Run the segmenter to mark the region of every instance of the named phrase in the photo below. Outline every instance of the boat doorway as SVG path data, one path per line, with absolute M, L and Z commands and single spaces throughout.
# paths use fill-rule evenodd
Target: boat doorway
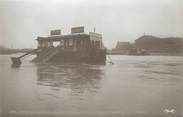
M 57 47 L 60 46 L 60 42 L 59 41 L 55 41 L 54 43 L 53 41 L 53 47 Z

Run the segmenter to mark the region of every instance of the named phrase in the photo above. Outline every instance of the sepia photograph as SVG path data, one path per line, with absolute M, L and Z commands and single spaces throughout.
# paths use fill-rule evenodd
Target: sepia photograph
M 0 117 L 183 117 L 183 0 L 0 0 Z

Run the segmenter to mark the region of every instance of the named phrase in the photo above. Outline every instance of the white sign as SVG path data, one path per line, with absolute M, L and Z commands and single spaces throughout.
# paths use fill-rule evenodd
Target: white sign
M 91 32 L 89 32 L 90 38 L 91 40 L 100 41 L 102 40 L 102 35 L 97 33 Z
M 51 30 L 50 34 L 51 32 L 51 35 L 61 35 L 61 30 Z
M 84 27 L 75 27 L 71 29 L 71 33 L 83 33 L 84 31 Z

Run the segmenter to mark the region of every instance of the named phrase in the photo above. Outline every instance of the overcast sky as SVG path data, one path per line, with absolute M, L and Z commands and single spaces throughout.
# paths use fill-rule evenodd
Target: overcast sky
M 37 36 L 45 36 L 49 35 L 49 31 L 53 29 L 61 29 L 63 34 L 70 33 L 70 28 L 74 26 L 85 26 L 86 32 L 93 31 L 94 26 L 96 28 L 96 32 L 103 33 L 103 40 L 106 47 L 110 48 L 114 47 L 117 41 L 128 41 L 132 42 L 139 37 L 145 34 L 163 37 L 183 37 L 183 0 L 0 0 L 0 45 L 5 45 L 9 47 L 20 48 L 28 48 L 32 47 L 36 48 L 37 44 L 35 40 Z

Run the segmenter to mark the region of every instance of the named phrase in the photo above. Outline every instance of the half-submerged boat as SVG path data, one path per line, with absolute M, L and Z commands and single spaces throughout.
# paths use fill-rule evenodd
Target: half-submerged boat
M 89 32 L 89 34 L 85 33 L 84 31 L 84 27 L 75 27 L 71 29 L 71 33 L 70 34 L 64 35 L 61 34 L 61 30 L 52 30 L 50 36 L 44 37 L 37 37 L 38 46 L 37 48 L 36 55 L 37 55 L 35 59 L 32 60 L 35 62 L 78 62 L 96 64 L 105 64 L 106 58 L 106 50 L 103 44 L 102 39 L 102 35 L 98 33 L 93 32 Z

